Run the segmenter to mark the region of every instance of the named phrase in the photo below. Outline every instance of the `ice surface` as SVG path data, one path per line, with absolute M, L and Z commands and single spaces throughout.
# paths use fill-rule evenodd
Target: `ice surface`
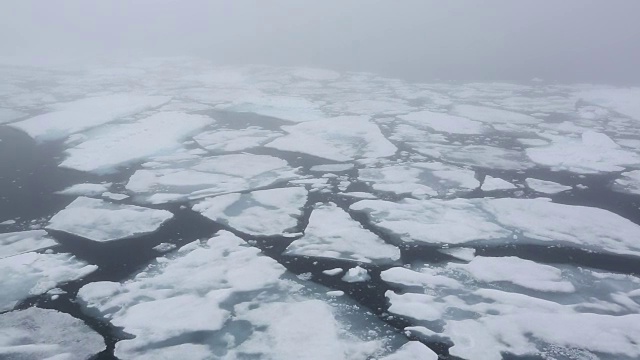
M 379 200 L 362 200 L 351 205 L 350 210 L 366 212 L 373 224 L 385 231 L 395 235 L 404 241 L 415 241 L 439 244 L 460 244 L 472 242 L 495 243 L 536 243 L 562 245 L 618 254 L 640 255 L 640 244 L 635 240 L 640 230 L 640 226 L 614 213 L 598 208 L 566 205 L 551 202 L 546 199 L 505 199 L 485 199 L 421 200 L 405 199 L 397 203 Z M 511 237 L 516 232 L 523 235 L 516 238 Z
M 535 165 L 529 160 L 524 152 L 487 145 L 468 145 L 462 146 L 446 145 L 442 145 L 429 142 L 410 142 L 409 145 L 413 147 L 419 153 L 462 165 L 482 167 L 482 168 L 506 170 L 522 170 L 530 168 Z
M 8 257 L 25 252 L 32 251 L 56 245 L 58 244 L 53 238 L 48 237 L 46 231 L 42 230 L 31 230 L 27 231 L 4 233 L 0 234 L 0 258 Z
M 111 282 L 90 283 L 79 290 L 78 299 L 87 312 L 107 318 L 111 323 L 136 337 L 118 342 L 114 353 L 120 358 L 136 358 L 150 351 L 161 354 L 161 349 L 170 349 L 175 346 L 197 347 L 199 356 L 206 350 L 210 353 L 206 358 L 244 359 L 248 358 L 283 359 L 339 359 L 366 358 L 381 351 L 385 341 L 381 336 L 370 339 L 360 338 L 346 328 L 339 315 L 342 308 L 303 295 L 301 284 L 285 279 L 286 269 L 271 258 L 261 255 L 258 249 L 248 246 L 240 239 L 229 232 L 221 231 L 218 235 L 207 241 L 190 243 L 169 255 L 159 258 L 130 280 L 121 283 Z
M 637 154 L 622 148 L 605 134 L 592 131 L 587 131 L 582 133 L 581 140 L 561 139 L 557 137 L 551 145 L 544 147 L 527 148 L 526 152 L 529 158 L 537 164 L 550 167 L 555 170 L 565 170 L 578 173 L 586 174 L 602 172 L 621 171 L 626 166 L 640 164 L 640 158 Z
M 273 139 L 282 135 L 281 133 L 265 130 L 258 127 L 246 127 L 248 128 L 238 130 L 222 129 L 201 133 L 195 136 L 194 139 L 198 144 L 209 151 L 218 152 L 229 152 L 240 151 L 251 148 L 260 146 Z
M 396 147 L 385 138 L 377 125 L 371 122 L 368 116 L 342 116 L 325 120 L 308 122 L 290 126 L 282 126 L 288 134 L 269 143 L 265 146 L 280 150 L 304 153 L 323 158 L 336 161 L 349 161 L 362 158 L 375 158 L 392 156 L 397 151 Z
M 319 105 L 309 100 L 302 97 L 292 96 L 282 96 L 246 95 L 235 99 L 232 103 L 217 106 L 217 108 L 236 112 L 249 112 L 293 122 L 301 122 L 322 120 L 328 117 L 319 109 Z
M 341 268 L 335 268 L 331 269 L 328 269 L 323 271 L 324 274 L 327 275 L 331 276 L 335 276 L 343 272 L 344 270 Z
M 26 116 L 27 114 L 17 110 L 5 108 L 0 108 L 0 124 L 8 123 L 20 118 Z
M 145 202 L 158 203 L 188 199 L 195 199 L 235 192 L 250 190 L 268 186 L 283 181 L 300 177 L 294 168 L 289 167 L 286 161 L 275 157 L 264 155 L 240 154 L 230 154 L 203 158 L 197 157 L 184 160 L 154 162 L 146 164 L 149 168 L 136 171 L 131 177 L 126 186 L 127 190 L 142 195 Z
M 561 359 L 632 359 L 640 355 L 640 348 L 634 340 L 640 332 L 637 310 L 640 306 L 637 302 L 628 300 L 640 282 L 638 278 L 629 275 L 611 274 L 566 265 L 558 266 L 544 265 L 517 258 L 476 257 L 470 264 L 449 264 L 437 266 L 419 266 L 413 270 L 402 268 L 393 268 L 382 272 L 381 279 L 403 289 L 402 295 L 388 290 L 386 295 L 391 304 L 389 311 L 408 319 L 414 323 L 426 326 L 425 330 L 454 343 L 449 353 L 463 358 L 502 359 L 505 353 Z M 612 329 L 603 333 L 602 328 Z
M 542 121 L 531 116 L 520 113 L 505 110 L 496 108 L 472 105 L 456 105 L 453 110 L 454 114 L 485 123 L 492 124 L 536 124 Z
M 152 248 L 155 250 L 162 253 L 171 251 L 172 250 L 176 248 L 176 245 L 171 243 L 161 243 Z
M 481 190 L 485 191 L 504 190 L 508 190 L 517 188 L 516 186 L 509 182 L 500 178 L 497 178 L 487 175 L 481 187 Z
M 635 171 L 623 172 L 619 178 L 615 180 L 612 187 L 614 191 L 633 194 L 640 194 L 640 170 L 633 170 Z
M 384 357 L 378 359 L 380 360 L 438 360 L 438 355 L 425 345 L 417 341 L 410 341 L 399 349 L 394 353 Z
M 79 195 L 88 196 L 94 196 L 99 195 L 105 192 L 110 188 L 112 184 L 110 183 L 95 184 L 93 183 L 84 183 L 80 184 L 76 184 L 56 193 L 66 195 L 81 196 Z
M 68 157 L 59 166 L 83 171 L 102 172 L 111 172 L 117 167 L 158 154 L 168 153 L 180 147 L 183 138 L 201 128 L 212 123 L 214 119 L 201 115 L 194 115 L 177 112 L 161 112 L 131 123 L 112 125 L 91 132 L 88 139 L 65 151 Z
M 394 246 L 386 243 L 376 235 L 365 229 L 346 212 L 332 203 L 328 204 L 317 204 L 311 214 L 304 236 L 292 242 L 286 250 L 285 254 L 339 259 L 369 263 L 388 263 L 400 259 L 400 250 Z
M 36 116 L 10 125 L 25 132 L 35 139 L 42 141 L 47 140 L 54 140 L 64 138 L 72 134 L 94 127 L 159 106 L 169 101 L 170 97 L 162 96 L 150 96 L 128 93 L 119 93 L 110 95 L 91 97 L 55 105 L 55 111 Z
M 452 248 L 444 248 L 437 250 L 440 252 L 461 260 L 466 261 L 470 261 L 474 259 L 476 250 L 472 248 L 458 247 L 454 247 Z
M 429 163 L 421 162 L 406 164 L 385 166 L 380 168 L 367 168 L 359 170 L 359 180 L 373 183 L 372 187 L 376 190 L 392 192 L 400 194 L 409 193 L 417 197 L 428 196 L 449 195 L 461 192 L 470 191 L 480 186 L 479 182 L 475 177 L 474 171 L 436 162 Z
M 359 266 L 356 266 L 356 267 L 349 269 L 342 278 L 343 281 L 351 283 L 358 282 L 362 282 L 370 280 L 371 278 L 367 270 Z
M 193 210 L 212 220 L 222 223 L 244 233 L 257 236 L 273 236 L 293 234 L 298 233 L 297 228 L 299 219 L 302 215 L 303 208 L 307 200 L 307 190 L 299 187 L 290 187 L 256 191 L 249 193 L 241 194 L 235 193 L 204 199 L 193 206 Z
M 103 338 L 82 322 L 65 313 L 54 310 L 31 307 L 27 309 L 0 314 L 0 358 L 18 360 L 38 360 L 42 359 L 59 360 L 84 360 L 89 358 L 105 349 L 105 344 Z
M 460 134 L 481 134 L 485 129 L 482 122 L 471 120 L 463 117 L 451 115 L 450 114 L 427 111 L 421 111 L 399 116 L 398 118 L 415 126 L 422 127 L 427 127 L 440 132 Z
M 533 190 L 541 193 L 550 194 L 556 194 L 568 190 L 572 189 L 572 187 L 560 184 L 555 182 L 538 179 L 532 178 L 527 178 L 525 181 L 528 187 Z
M 105 192 L 100 195 L 104 198 L 116 201 L 120 201 L 130 197 L 128 196 L 130 195 L 116 193 L 110 192 Z
M 0 290 L 0 312 L 10 310 L 21 300 L 29 296 L 40 295 L 57 286 L 57 284 L 82 278 L 98 268 L 94 265 L 89 265 L 69 254 L 42 254 L 30 252 L 0 259 Z
M 155 231 L 164 223 L 173 217 L 173 213 L 163 210 L 158 210 L 129 205 L 112 204 L 102 200 L 83 197 L 79 197 L 70 204 L 51 218 L 46 228 L 50 230 L 61 231 L 99 242 L 106 242 L 121 239 L 131 238 L 147 234 Z
M 618 88 L 606 87 L 604 88 L 596 88 L 588 89 L 578 92 L 577 96 L 581 97 L 585 101 L 609 108 L 619 113 L 630 117 L 636 120 L 640 121 L 640 105 L 637 100 L 640 96 L 640 88 Z
M 309 171 L 316 172 L 341 172 L 350 170 L 354 168 L 354 164 L 326 164 L 324 165 L 316 165 L 311 167 Z

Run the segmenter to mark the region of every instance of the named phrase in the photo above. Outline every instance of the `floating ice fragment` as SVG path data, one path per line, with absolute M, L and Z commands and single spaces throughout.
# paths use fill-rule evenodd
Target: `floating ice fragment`
M 528 187 L 533 190 L 541 193 L 550 194 L 555 194 L 572 189 L 572 187 L 560 184 L 555 182 L 538 179 L 532 178 L 527 178 L 525 181 Z
M 343 281 L 351 283 L 368 281 L 371 278 L 367 270 L 359 266 L 356 266 L 356 267 L 349 269 L 346 273 L 342 278 Z
M 33 251 L 56 245 L 58 244 L 53 238 L 48 237 L 46 231 L 42 230 L 31 230 L 29 231 L 13 232 L 0 234 L 0 258 L 7 257 L 26 252 Z
M 516 186 L 509 182 L 505 180 L 487 175 L 482 185 L 481 190 L 485 191 L 504 190 L 508 190 L 517 188 Z
M 103 183 L 101 184 L 87 183 L 73 185 L 63 190 L 57 192 L 57 194 L 66 195 L 81 196 L 94 196 L 99 195 L 108 190 L 112 183 Z

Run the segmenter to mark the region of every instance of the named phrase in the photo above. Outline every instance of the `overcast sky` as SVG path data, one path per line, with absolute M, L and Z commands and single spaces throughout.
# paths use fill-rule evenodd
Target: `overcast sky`
M 40 61 L 65 59 L 102 59 L 156 55 L 192 55 L 205 57 L 224 64 L 262 63 L 280 65 L 304 65 L 346 70 L 369 71 L 420 81 L 435 79 L 452 80 L 526 80 L 536 77 L 557 81 L 640 84 L 640 0 L 634 0 L 324 0 L 99 0 L 1 0 L 0 5 L 0 56 L 19 57 Z

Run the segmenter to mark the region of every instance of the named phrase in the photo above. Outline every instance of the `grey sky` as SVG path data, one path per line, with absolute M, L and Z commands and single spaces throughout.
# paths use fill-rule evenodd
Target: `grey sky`
M 464 0 L 454 1 L 408 0 L 252 0 L 174 0 L 42 0 L 0 0 L 0 55 L 42 60 L 71 58 L 78 59 L 101 59 L 153 55 L 190 55 L 203 56 L 224 64 L 262 63 L 280 65 L 305 65 L 347 70 L 371 71 L 414 80 L 525 80 L 535 77 L 568 82 L 591 82 L 640 85 L 640 0 Z

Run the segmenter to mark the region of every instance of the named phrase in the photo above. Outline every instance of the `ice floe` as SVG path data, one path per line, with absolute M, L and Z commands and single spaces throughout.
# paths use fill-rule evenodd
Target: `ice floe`
M 252 126 L 244 129 L 235 130 L 231 129 L 220 129 L 201 133 L 193 137 L 197 143 L 208 151 L 217 152 L 229 152 L 240 151 L 260 146 L 283 134 L 275 132 Z
M 622 173 L 620 177 L 614 181 L 612 188 L 614 191 L 633 194 L 640 194 L 640 170 L 631 171 Z
M 368 272 L 368 270 L 359 266 L 357 266 L 348 270 L 342 278 L 343 281 L 351 283 L 360 282 L 364 282 L 370 280 L 371 278 Z
M 264 146 L 280 150 L 305 153 L 322 158 L 337 161 L 349 161 L 362 158 L 375 158 L 393 156 L 398 149 L 385 138 L 377 125 L 370 121 L 368 116 L 342 116 L 320 121 L 307 122 L 291 126 L 282 127 L 288 134 L 272 141 Z
M 516 186 L 509 182 L 500 178 L 497 178 L 487 175 L 481 187 L 481 190 L 485 191 L 504 190 L 508 190 L 517 188 Z
M 23 131 L 38 140 L 52 140 L 59 139 L 84 130 L 111 122 L 120 118 L 136 114 L 145 110 L 159 106 L 169 101 L 170 97 L 160 96 L 150 96 L 127 93 L 119 93 L 110 95 L 91 97 L 54 105 L 55 111 L 36 116 L 10 125 Z
M 95 199 L 84 197 L 79 197 L 70 204 L 51 218 L 46 229 L 64 232 L 98 242 L 104 242 L 141 236 L 155 231 L 164 223 L 172 218 L 173 214 L 165 210 L 159 210 L 130 205 L 112 204 L 99 199 Z
M 317 204 L 314 209 L 309 220 L 309 224 L 305 230 L 304 236 L 294 241 L 287 247 L 285 254 L 339 259 L 370 263 L 388 263 L 400 259 L 400 250 L 394 246 L 386 243 L 375 234 L 363 228 L 361 224 L 352 219 L 349 214 L 334 204 Z
M 212 220 L 225 224 L 236 230 L 250 235 L 261 236 L 289 236 L 298 234 L 297 226 L 307 200 L 307 190 L 299 187 L 290 187 L 255 191 L 243 194 L 235 193 L 204 199 L 193 206 L 193 210 Z
M 318 104 L 302 97 L 290 96 L 280 96 L 274 95 L 270 96 L 258 95 L 248 95 L 246 96 L 241 96 L 230 103 L 216 106 L 219 109 L 237 112 L 249 112 L 293 122 L 301 122 L 322 120 L 328 118 L 320 109 Z
M 88 359 L 105 349 L 106 346 L 102 337 L 81 321 L 67 314 L 54 310 L 31 307 L 26 309 L 0 314 L 0 358 L 20 360 L 37 360 L 42 359 L 59 360 Z
M 82 183 L 80 184 L 76 184 L 57 192 L 57 193 L 62 195 L 66 195 L 81 196 L 79 195 L 88 196 L 93 196 L 100 195 L 105 192 L 108 191 L 112 184 L 110 183 L 95 184 L 93 183 Z
M 480 134 L 486 130 L 482 122 L 471 120 L 467 118 L 452 115 L 444 113 L 440 113 L 428 111 L 421 111 L 399 116 L 398 118 L 412 125 L 420 127 L 427 127 L 436 131 L 449 133 L 462 134 Z
M 324 165 L 316 165 L 311 167 L 309 171 L 316 172 L 342 172 L 350 170 L 354 168 L 354 164 L 326 164 Z
M 89 265 L 69 254 L 62 253 L 52 254 L 41 254 L 33 252 L 29 252 L 0 259 L 0 271 L 3 275 L 0 279 L 0 289 L 4 289 L 0 293 L 0 312 L 10 310 L 21 300 L 29 296 L 40 295 L 57 286 L 57 284 L 79 279 L 98 269 L 96 265 Z
M 57 242 L 53 239 L 47 236 L 46 230 L 31 230 L 29 231 L 13 232 L 0 234 L 0 258 L 7 257 L 26 252 L 33 251 L 57 245 Z
M 525 181 L 528 187 L 533 190 L 541 193 L 550 194 L 555 194 L 572 189 L 572 187 L 560 184 L 555 182 L 544 180 L 532 178 L 526 178 Z
M 67 157 L 59 166 L 83 171 L 102 172 L 109 172 L 120 166 L 155 155 L 166 153 L 181 147 L 181 140 L 188 135 L 203 127 L 212 123 L 214 119 L 201 115 L 195 115 L 176 112 L 162 112 L 134 122 L 122 124 L 112 125 L 91 132 L 87 139 L 69 149 L 66 150 Z

